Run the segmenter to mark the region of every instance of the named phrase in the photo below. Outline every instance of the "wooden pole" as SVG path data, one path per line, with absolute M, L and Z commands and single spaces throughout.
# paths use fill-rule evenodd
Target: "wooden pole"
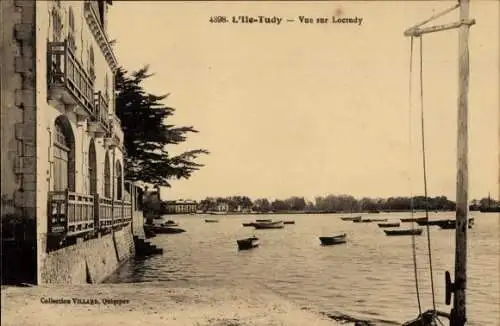
M 469 76 L 469 52 L 468 48 L 469 30 L 469 25 L 465 24 L 459 27 L 459 91 L 458 104 L 457 129 L 458 133 L 457 142 L 457 173 L 456 206 L 456 236 L 455 269 L 454 294 L 453 307 L 451 311 L 450 326 L 464 326 L 466 322 L 466 305 L 467 255 L 468 203 L 468 98 Z M 468 20 L 469 14 L 469 0 L 460 0 L 460 19 L 463 21 Z

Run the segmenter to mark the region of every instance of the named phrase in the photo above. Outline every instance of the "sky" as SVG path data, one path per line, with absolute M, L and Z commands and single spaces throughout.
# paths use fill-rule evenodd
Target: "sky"
M 172 187 L 162 189 L 162 197 L 171 200 L 240 195 L 269 199 L 302 196 L 310 199 L 331 194 L 348 194 L 357 197 L 390 197 L 424 193 L 420 126 L 419 51 L 420 40 L 415 39 L 413 72 L 410 76 L 410 39 L 403 35 L 404 30 L 454 5 L 456 1 L 412 1 L 228 2 L 114 1 L 109 13 L 108 34 L 118 42 L 114 47 L 119 64 L 131 72 L 147 64 L 155 75 L 144 83 L 146 90 L 155 94 L 171 93 L 164 103 L 177 109 L 169 123 L 196 127 L 199 133 L 189 135 L 185 143 L 171 148 L 173 154 L 192 149 L 204 148 L 212 153 L 197 160 L 205 166 L 189 179 L 172 180 Z M 499 134 L 499 2 L 491 0 L 478 0 L 471 3 L 470 14 L 477 21 L 470 31 L 469 142 L 469 198 L 499 197 Z M 422 39 L 423 67 L 423 97 L 428 195 L 433 196 L 443 195 L 454 200 L 456 192 L 456 161 L 458 72 L 458 30 L 426 34 Z M 281 24 L 210 23 L 211 16 L 260 16 L 284 18 Z M 363 19 L 361 24 L 299 23 L 299 17 L 358 17 Z M 428 25 L 456 22 L 459 16 L 456 10 Z M 409 88 L 410 78 L 414 86 L 410 101 Z

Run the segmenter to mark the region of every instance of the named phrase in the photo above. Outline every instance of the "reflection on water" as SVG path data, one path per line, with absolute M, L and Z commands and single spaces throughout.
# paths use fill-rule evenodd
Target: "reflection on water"
M 279 219 L 294 219 L 297 223 L 280 230 L 257 230 L 241 226 L 243 222 L 252 221 L 256 216 L 220 216 L 220 223 L 204 223 L 204 216 L 173 216 L 187 233 L 170 235 L 159 235 L 151 240 L 153 244 L 164 249 L 164 255 L 130 261 L 109 278 L 108 282 L 144 282 L 153 281 L 203 283 L 260 284 L 289 299 L 318 311 L 342 313 L 364 319 L 399 322 L 413 318 L 418 314 L 411 248 L 411 237 L 387 237 L 376 223 L 354 223 L 340 220 L 339 215 L 277 215 L 272 217 Z M 469 325 L 496 325 L 500 319 L 499 244 L 499 214 L 482 214 L 473 212 L 477 223 L 468 232 L 469 243 L 468 262 L 468 313 Z M 431 226 L 431 243 L 437 308 L 448 313 L 451 307 L 444 304 L 444 273 L 447 269 L 453 276 L 455 236 L 453 230 L 442 230 L 435 226 Z M 424 311 L 432 307 L 426 230 L 417 239 L 417 257 L 421 299 Z M 318 236 L 347 232 L 348 242 L 342 245 L 327 247 L 320 246 Z M 253 250 L 238 252 L 236 239 L 254 235 L 261 238 L 261 246 Z M 408 217 L 407 213 L 375 214 L 390 220 Z M 445 218 L 455 215 L 451 212 L 435 214 L 437 218 Z M 402 223 L 402 227 L 411 226 L 411 223 Z

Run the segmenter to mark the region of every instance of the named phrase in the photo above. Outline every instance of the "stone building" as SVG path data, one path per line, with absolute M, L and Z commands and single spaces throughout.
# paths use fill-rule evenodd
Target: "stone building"
M 13 252 L 2 251 L 2 259 L 14 269 L 26 273 L 22 278 L 35 283 L 44 283 L 51 253 L 86 240 L 100 237 L 130 224 L 132 212 L 130 193 L 135 194 L 132 184 L 128 184 L 128 196 L 123 176 L 124 162 L 124 134 L 115 110 L 114 74 L 118 65 L 108 38 L 107 14 L 112 1 L 2 0 L 0 4 L 1 25 L 0 32 L 2 36 L 0 54 L 1 60 L 1 178 L 2 222 L 5 227 L 3 241 L 10 241 Z M 10 259 L 13 255 L 24 259 Z

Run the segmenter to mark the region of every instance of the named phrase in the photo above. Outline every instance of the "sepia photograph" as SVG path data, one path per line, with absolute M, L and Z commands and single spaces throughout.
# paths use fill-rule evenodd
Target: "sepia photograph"
M 363 326 L 498 326 L 500 320 L 500 2 L 496 0 L 196 1 L 154 0 L 0 0 L 1 218 L 1 325 L 326 326 L 330 325 Z

